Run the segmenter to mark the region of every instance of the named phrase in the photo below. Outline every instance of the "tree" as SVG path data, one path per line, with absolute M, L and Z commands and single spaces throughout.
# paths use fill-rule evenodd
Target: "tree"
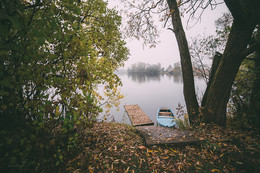
M 226 108 L 229 98 L 233 82 L 241 64 L 244 58 L 248 55 L 255 51 L 259 43 L 258 43 L 252 47 L 247 48 L 254 29 L 258 23 L 260 18 L 260 5 L 258 1 L 253 1 L 245 3 L 242 1 L 237 2 L 230 0 L 226 0 L 225 2 L 231 13 L 234 19 L 224 52 L 220 61 L 213 79 L 211 85 L 206 86 L 209 88 L 207 95 L 204 96 L 205 100 L 205 105 L 201 106 L 205 107 L 204 114 L 206 122 L 214 122 L 221 125 L 225 125 L 226 117 Z
M 199 69 L 200 69 L 200 77 L 201 75 L 209 86 L 211 81 L 212 83 L 212 76 L 213 78 L 221 58 L 222 54 L 218 52 L 223 52 L 225 47 L 223 46 L 226 44 L 231 27 L 233 19 L 230 13 L 224 13 L 222 17 L 221 17 L 215 21 L 216 27 L 216 31 L 217 35 L 203 36 L 205 37 L 198 36 L 194 38 L 192 38 L 192 42 L 190 46 L 191 54 L 193 62 L 193 65 Z M 210 59 L 214 59 L 213 60 L 212 64 L 210 69 L 209 64 L 205 61 Z M 209 88 L 207 88 L 205 92 L 204 96 L 206 96 Z M 205 99 L 203 99 L 201 105 L 204 105 Z
M 128 68 L 127 72 L 130 73 L 136 73 L 150 75 L 148 74 L 152 75 L 156 75 L 160 74 L 160 73 L 162 69 L 161 70 L 161 65 L 160 63 L 156 64 L 148 64 L 141 62 L 137 62 L 139 63 L 132 64 L 130 68 Z
M 248 48 L 253 31 L 259 23 L 260 13 L 260 6 L 258 0 L 244 1 L 225 0 L 225 2 L 230 11 L 234 19 L 225 49 L 219 61 L 214 61 L 220 63 L 215 63 L 213 73 L 211 73 L 205 94 L 203 98 L 203 102 L 202 106 L 204 111 L 204 121 L 208 123 L 210 122 L 214 122 L 220 125 L 225 125 L 226 119 L 226 108 L 229 98 L 232 85 L 239 68 L 244 58 L 256 50 L 259 45 L 259 40 Z M 153 44 L 156 41 L 150 41 L 154 27 L 151 22 L 146 22 L 153 16 L 150 14 L 164 12 L 165 16 L 161 18 L 167 22 L 170 16 L 172 19 L 173 28 L 168 28 L 173 31 L 176 37 L 178 43 L 181 59 L 184 87 L 184 93 L 187 109 L 191 123 L 197 118 L 198 112 L 198 105 L 194 89 L 194 85 L 191 61 L 186 37 L 182 27 L 181 20 L 178 7 L 184 4 L 188 4 L 187 11 L 190 12 L 190 18 L 194 17 L 195 14 L 198 9 L 202 9 L 201 15 L 208 6 L 214 7 L 219 4 L 212 1 L 185 1 L 185 2 L 173 0 L 167 0 L 167 6 L 164 0 L 160 0 L 155 3 L 146 1 L 136 6 L 131 3 L 131 7 L 135 7 L 139 11 L 131 15 L 130 21 L 133 22 L 130 26 L 130 35 L 139 36 L 143 29 L 150 35 L 148 41 Z M 139 25 L 134 25 L 134 17 Z M 157 32 L 153 35 L 157 37 Z
M 257 114 L 254 112 L 257 112 L 257 104 L 259 99 L 255 99 L 256 93 L 258 92 L 255 86 L 257 82 L 257 76 L 259 76 L 257 70 L 258 64 L 257 55 L 257 51 L 253 54 L 252 54 L 243 60 L 243 61 L 236 76 L 235 80 L 232 86 L 231 93 L 228 105 L 227 117 L 229 120 L 229 124 L 235 125 L 235 126 L 240 128 L 257 127 L 257 124 L 259 124 L 259 120 Z M 201 39 L 195 38 L 190 48 L 192 50 L 191 53 L 194 59 L 199 60 L 195 64 L 199 62 L 204 66 L 206 66 L 201 61 L 205 57 L 207 58 L 215 56 L 212 54 L 217 51 L 219 52 L 223 52 L 224 46 L 227 41 L 228 35 L 231 29 L 231 25 L 233 19 L 230 13 L 224 13 L 223 16 L 216 21 L 217 32 L 217 36 L 208 36 Z M 221 53 L 216 53 L 211 70 L 211 73 L 214 74 L 219 63 L 221 58 Z M 257 28 L 253 34 L 252 40 L 257 40 L 259 29 Z M 203 70 L 201 76 L 207 75 Z M 251 100 L 257 101 L 252 104 Z M 204 95 L 205 96 L 208 91 L 207 89 Z M 203 99 L 202 105 L 205 104 Z M 212 81 L 212 79 L 209 80 Z
M 39 119 L 39 108 L 35 109 L 35 106 L 46 105 L 52 105 L 51 108 L 43 108 L 42 118 L 55 114 L 55 110 L 58 104 L 63 104 L 74 113 L 78 112 L 79 103 L 78 99 L 87 104 L 91 102 L 86 99 L 92 97 L 95 101 L 92 103 L 99 101 L 94 98 L 93 92 L 98 84 L 102 83 L 107 85 L 107 89 L 110 90 L 120 84 L 118 77 L 113 74 L 116 68 L 123 65 L 123 61 L 127 59 L 127 50 L 124 46 L 125 44 L 118 29 L 121 19 L 114 10 L 107 9 L 106 4 L 101 0 L 87 2 L 69 4 L 65 1 L 53 2 L 27 2 L 13 1 L 9 2 L 3 1 L 1 4 L 3 16 L 1 20 L 1 54 L 1 111 L 5 118 L 18 117 L 25 119 L 31 119 L 23 115 L 37 116 L 33 118 Z M 48 99 L 49 96 L 58 97 L 56 101 Z M 81 114 L 87 115 L 90 110 L 83 110 Z M 82 94 L 76 92 L 77 88 L 81 90 Z
M 259 128 L 260 119 L 258 114 L 259 110 L 259 104 L 260 100 L 259 95 L 259 87 L 256 86 L 259 84 L 259 55 L 258 50 L 255 53 L 244 59 L 237 74 L 232 88 L 231 95 L 230 99 L 231 103 L 229 108 L 233 116 L 229 117 L 231 123 L 234 125 L 242 128 L 255 127 Z M 253 39 L 257 39 L 259 35 L 259 25 L 257 29 L 253 34 Z
M 196 119 L 196 115 L 198 114 L 198 107 L 199 107 L 196 96 L 195 89 L 193 72 L 192 68 L 191 57 L 189 51 L 188 43 L 186 37 L 182 24 L 177 3 L 175 0 L 167 0 L 168 5 L 171 13 L 170 14 L 172 19 L 173 31 L 176 37 L 176 38 L 179 48 L 181 60 L 181 65 L 183 80 L 183 88 L 185 101 L 186 103 L 187 111 L 189 115 L 190 122 L 193 124 L 193 123 Z
M 259 89 L 260 81 L 260 55 L 259 48 L 256 52 L 255 56 L 254 67 L 254 80 L 252 86 L 252 91 L 249 104 L 250 115 L 249 118 L 250 124 L 255 127 L 260 127 L 260 118 L 259 114 L 260 110 L 260 87 Z M 258 36 L 260 32 L 258 28 Z
M 4 164 L 6 169 L 16 172 L 24 167 L 34 171 L 44 164 L 50 164 L 49 168 L 62 166 L 62 162 L 69 157 L 64 153 L 68 151 L 71 155 L 72 148 L 76 148 L 76 141 L 78 134 L 76 127 L 86 128 L 102 110 L 100 106 L 103 99 L 96 90 L 101 83 L 105 88 L 105 92 L 110 94 L 110 98 L 121 97 L 116 89 L 121 83 L 119 77 L 114 74 L 115 70 L 122 65 L 127 58 L 128 52 L 119 29 L 121 18 L 116 11 L 107 8 L 107 4 L 103 0 L 85 1 L 68 1 L 64 0 L 56 1 L 35 1 L 5 0 L 0 2 L 0 76 L 0 129 L 3 136 L 1 142 L 1 150 L 7 153 L 3 158 L 1 152 L 1 168 Z M 19 165 L 16 171 L 15 165 Z

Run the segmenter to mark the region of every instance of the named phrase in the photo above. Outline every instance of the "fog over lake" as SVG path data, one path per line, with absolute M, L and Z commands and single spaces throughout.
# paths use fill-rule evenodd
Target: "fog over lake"
M 186 110 L 185 103 L 183 93 L 183 83 L 181 75 L 155 75 L 123 74 L 117 75 L 120 77 L 123 84 L 121 88 L 121 92 L 125 97 L 121 102 L 119 109 L 121 110 L 117 111 L 115 107 L 107 114 L 102 114 L 99 118 L 100 120 L 103 115 L 107 115 L 108 121 L 115 121 L 121 123 L 131 124 L 123 106 L 133 104 L 138 104 L 145 113 L 150 117 L 152 121 L 156 124 L 156 116 L 157 112 L 160 107 L 167 107 L 171 108 L 175 115 L 177 113 L 177 109 L 179 102 Z M 195 77 L 195 86 L 198 97 L 201 98 L 206 86 L 206 85 L 203 79 Z

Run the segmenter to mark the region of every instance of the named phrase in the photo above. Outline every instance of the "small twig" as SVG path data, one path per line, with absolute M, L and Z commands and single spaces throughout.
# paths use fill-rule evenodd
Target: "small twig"
M 174 34 L 175 32 L 175 30 L 171 28 L 168 28 L 166 29 L 171 30 Z

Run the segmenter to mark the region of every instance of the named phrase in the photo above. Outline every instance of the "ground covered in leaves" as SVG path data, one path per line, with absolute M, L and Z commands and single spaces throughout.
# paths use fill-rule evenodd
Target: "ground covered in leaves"
M 203 143 L 183 146 L 146 146 L 142 138 L 133 127 L 126 125 L 114 123 L 95 123 L 94 127 L 86 131 L 86 135 L 82 145 L 84 145 L 84 151 L 79 155 L 68 162 L 66 167 L 68 172 L 227 172 L 260 172 L 260 151 L 259 132 L 254 130 L 246 131 L 233 130 L 228 128 L 219 127 L 214 125 L 207 125 L 202 124 L 194 130 L 195 134 L 206 139 Z

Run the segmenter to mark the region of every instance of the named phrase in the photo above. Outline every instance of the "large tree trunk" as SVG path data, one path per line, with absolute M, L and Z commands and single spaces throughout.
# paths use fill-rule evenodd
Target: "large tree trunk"
M 222 56 L 223 55 L 218 52 L 216 52 L 215 56 L 214 56 L 211 68 L 209 79 L 209 81 L 208 81 L 206 90 L 203 96 L 202 102 L 201 103 L 201 107 L 204 107 L 206 103 L 206 100 L 210 86 L 212 83 L 217 70 Z
M 225 50 L 216 70 L 213 74 L 210 83 L 207 87 L 206 93 L 203 99 L 204 111 L 204 119 L 206 123 L 214 122 L 220 125 L 225 125 L 226 121 L 226 113 L 227 103 L 229 99 L 232 85 L 241 63 L 246 56 L 244 52 L 246 49 L 253 31 L 260 18 L 260 13 L 259 0 L 253 0 L 249 1 L 243 0 L 225 0 L 226 4 L 234 17 L 234 21 L 232 27 L 226 46 Z M 183 77 L 184 85 L 184 95 L 187 109 L 190 119 L 192 124 L 197 117 L 198 111 L 198 104 L 195 92 L 194 81 L 191 60 L 186 37 L 183 28 L 176 0 L 167 0 L 167 2 L 171 11 L 172 22 L 180 53 Z
M 220 125 L 225 125 L 226 121 L 226 113 L 227 103 L 229 99 L 232 85 L 236 75 L 243 60 L 245 57 L 241 54 L 247 47 L 249 41 L 253 31 L 256 25 L 248 24 L 242 25 L 235 20 L 233 23 L 232 27 L 223 56 L 221 60 L 211 85 L 208 86 L 208 92 L 204 99 L 205 106 L 204 111 L 205 120 L 207 123 L 214 122 Z
M 226 121 L 226 111 L 227 105 L 230 95 L 232 85 L 236 75 L 243 60 L 247 56 L 243 54 L 247 47 L 253 31 L 259 21 L 260 17 L 260 9 L 259 0 L 253 0 L 249 1 L 241 0 L 224 0 L 227 6 L 231 12 L 234 20 L 224 52 L 217 70 L 214 76 L 212 83 L 208 87 L 208 91 L 205 96 L 204 99 L 205 106 L 204 111 L 205 120 L 207 123 L 214 122 L 220 125 L 225 125 Z
M 176 37 L 180 53 L 182 70 L 184 89 L 184 96 L 186 104 L 188 115 L 189 113 L 189 119 L 191 124 L 193 124 L 197 114 L 198 114 L 198 104 L 195 92 L 194 79 L 191 60 L 187 41 L 185 33 L 182 25 L 180 16 L 179 11 L 176 0 L 167 0 L 167 2 L 171 11 L 173 30 Z

